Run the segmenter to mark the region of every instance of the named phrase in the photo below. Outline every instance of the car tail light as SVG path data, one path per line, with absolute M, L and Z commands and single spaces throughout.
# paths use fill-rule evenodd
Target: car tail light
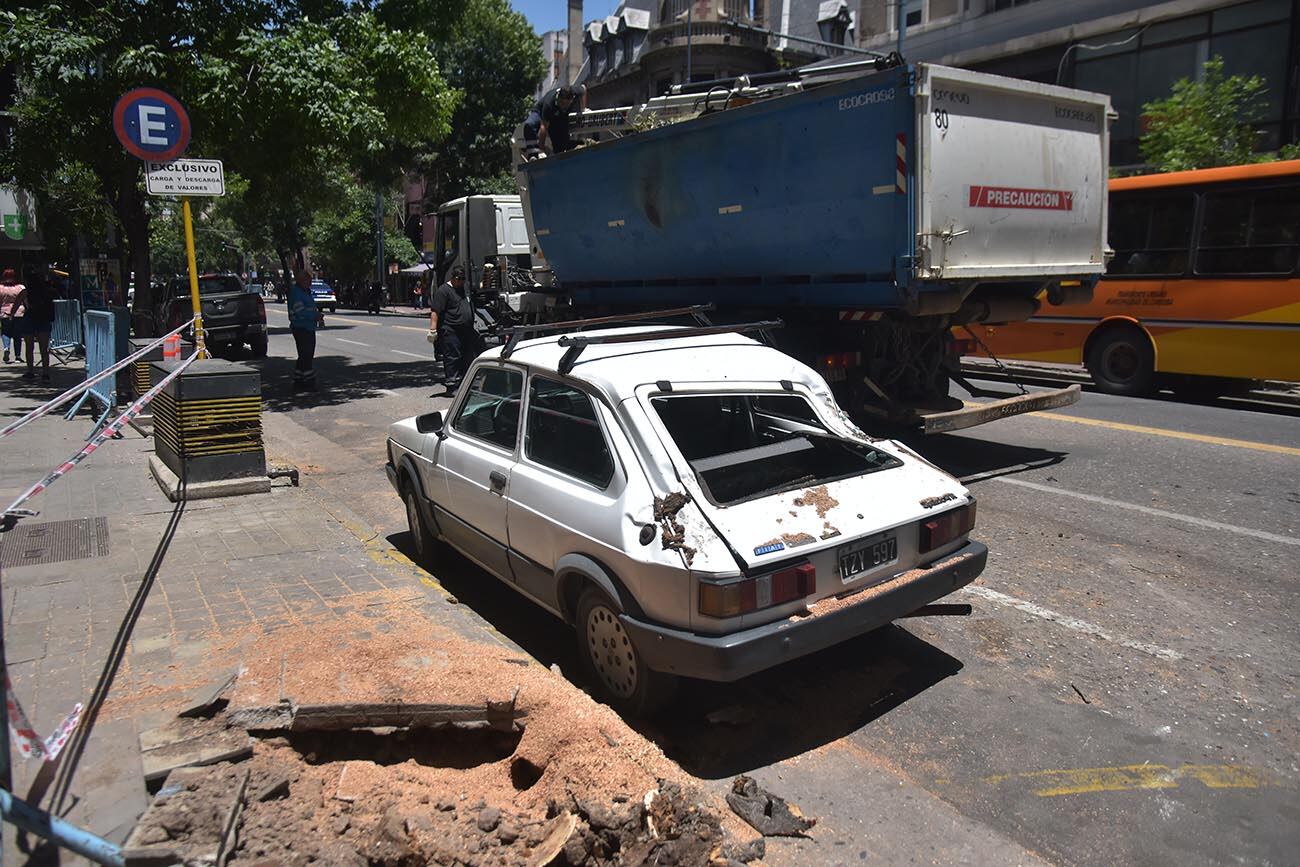
M 922 554 L 944 545 L 959 537 L 968 533 L 974 528 L 976 517 L 976 503 L 972 500 L 968 505 L 941 513 L 921 522 L 919 535 L 918 552 Z
M 703 615 L 719 618 L 726 618 L 779 605 L 811 595 L 816 592 L 816 570 L 810 562 L 754 578 L 726 583 L 699 583 L 699 612 Z
M 263 324 L 266 324 L 266 311 L 264 299 L 259 295 L 253 297 L 255 297 L 259 315 Z

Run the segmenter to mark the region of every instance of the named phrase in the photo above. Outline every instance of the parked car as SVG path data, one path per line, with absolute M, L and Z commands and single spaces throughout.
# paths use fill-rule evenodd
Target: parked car
M 727 682 L 836 644 L 901 618 L 972 581 L 983 570 L 988 550 L 968 537 L 975 521 L 975 500 L 962 485 L 897 442 L 872 439 L 851 423 L 815 370 L 741 334 L 670 328 L 637 331 L 625 327 L 528 340 L 487 351 L 475 361 L 444 418 L 438 411 L 399 421 L 389 427 L 386 474 L 403 499 L 417 556 L 428 560 L 443 540 L 536 604 L 576 627 L 582 659 L 610 704 L 630 714 L 646 713 L 668 700 L 676 675 Z
M 247 292 L 241 279 L 234 274 L 205 274 L 198 277 L 206 344 L 211 352 L 217 353 L 246 343 L 255 358 L 266 357 L 268 346 L 265 305 L 262 296 Z M 160 310 L 156 315 L 161 332 L 172 331 L 193 316 L 188 278 L 176 278 L 167 283 Z M 191 330 L 186 330 L 186 338 L 191 337 Z
M 311 284 L 311 291 L 318 309 L 322 311 L 327 308 L 331 314 L 336 313 L 338 302 L 334 289 L 327 282 L 320 280 L 313 280 Z

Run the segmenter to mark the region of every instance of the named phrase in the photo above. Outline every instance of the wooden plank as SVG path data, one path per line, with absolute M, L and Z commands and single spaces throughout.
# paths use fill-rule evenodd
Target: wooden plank
M 146 782 L 154 782 L 162 779 L 175 770 L 186 767 L 208 765 L 223 761 L 239 759 L 250 756 L 253 750 L 252 737 L 243 731 L 228 731 L 220 735 L 211 735 L 192 740 L 169 744 L 143 753 L 141 757 Z

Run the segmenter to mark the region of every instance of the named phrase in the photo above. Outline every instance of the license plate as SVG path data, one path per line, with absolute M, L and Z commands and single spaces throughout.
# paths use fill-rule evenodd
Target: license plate
M 880 566 L 895 562 L 898 556 L 896 535 L 888 534 L 849 544 L 841 547 L 838 552 L 839 568 L 841 580 L 846 582 L 858 575 Z

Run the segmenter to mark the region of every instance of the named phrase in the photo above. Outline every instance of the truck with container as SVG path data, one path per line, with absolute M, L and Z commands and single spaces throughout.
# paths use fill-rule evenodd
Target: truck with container
M 1110 98 L 1100 94 L 930 64 L 908 64 L 892 57 L 693 84 L 639 106 L 581 112 L 570 125 L 579 148 L 526 161 L 520 133 L 515 149 L 520 196 L 470 196 L 439 208 L 436 277 L 460 263 L 479 304 L 493 306 L 500 324 L 523 324 L 706 304 L 719 322 L 781 318 L 785 327 L 770 334 L 773 345 L 821 372 L 841 405 L 864 426 L 915 427 L 932 434 L 1078 401 L 1078 385 L 967 405 L 949 391 L 954 380 L 978 398 L 990 396 L 962 378 L 959 362 L 963 346 L 951 331 L 970 325 L 1024 321 L 1045 306 L 1087 304 L 1105 265 Z

